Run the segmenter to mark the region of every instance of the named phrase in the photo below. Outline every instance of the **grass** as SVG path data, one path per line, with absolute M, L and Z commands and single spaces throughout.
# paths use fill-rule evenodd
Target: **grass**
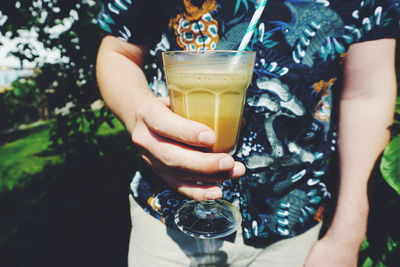
M 19 139 L 12 140 L 12 139 L 0 146 L 0 192 L 9 191 L 17 187 L 24 187 L 30 179 L 30 177 L 43 171 L 44 167 L 63 163 L 63 161 L 61 156 L 51 151 L 50 147 L 51 143 L 49 139 L 52 122 L 47 122 L 47 123 L 23 130 L 14 135 Z M 97 133 L 101 136 L 108 136 L 115 135 L 123 131 L 124 127 L 117 119 L 113 119 L 113 128 L 104 122 L 100 127 Z
M 106 123 L 104 123 L 100 126 L 98 131 L 97 134 L 101 136 L 107 136 L 114 135 L 119 133 L 125 129 L 124 126 L 119 120 L 115 119 L 111 122 L 113 123 L 113 127 L 111 127 Z
M 43 170 L 44 166 L 56 164 L 62 161 L 60 156 L 43 153 L 48 150 L 50 145 L 49 137 L 50 125 L 47 124 L 36 127 L 36 129 L 30 129 L 33 132 L 24 137 L 4 144 L 0 148 L 0 191 L 11 190 L 17 186 L 24 186 L 28 180 L 23 178 L 25 178 L 40 172 Z
M 15 267 L 25 266 L 32 267 L 39 266 L 43 267 L 52 266 L 63 267 L 106 266 L 125 267 L 126 265 L 130 226 L 128 198 L 130 180 L 137 167 L 137 155 L 131 143 L 129 136 L 118 121 L 114 119 L 112 128 L 105 124 L 101 126 L 97 134 L 101 137 L 101 145 L 105 155 L 89 154 L 75 158 L 63 158 L 50 149 L 49 135 L 52 122 L 0 139 L 0 158 L 1 182 L 4 187 L 0 194 L 0 266 Z

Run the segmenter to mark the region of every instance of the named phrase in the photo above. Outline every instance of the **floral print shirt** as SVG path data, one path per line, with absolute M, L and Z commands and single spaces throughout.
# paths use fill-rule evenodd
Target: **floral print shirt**
M 336 149 L 336 119 L 338 110 L 336 100 L 341 90 L 340 85 L 343 60 L 350 45 L 355 43 L 384 38 L 394 38 L 399 34 L 397 14 L 400 0 L 269 0 L 247 49 L 257 52 L 253 81 L 248 90 L 244 116 L 246 123 L 241 135 L 235 157 L 247 166 L 246 175 L 239 179 L 225 181 L 222 186 L 225 200 L 236 203 L 240 208 L 243 218 L 243 235 L 246 244 L 258 247 L 262 247 L 278 240 L 301 234 L 322 220 L 327 203 L 331 196 L 329 185 L 332 179 L 337 179 L 330 168 L 330 161 Z M 150 49 L 145 70 L 152 89 L 159 97 L 167 94 L 159 52 L 170 50 L 188 50 L 237 49 L 256 6 L 255 0 L 109 0 L 99 16 L 98 23 L 104 30 L 128 42 L 139 45 L 147 45 Z M 168 227 L 175 227 L 173 221 L 174 213 L 187 199 L 169 187 L 145 166 L 134 177 L 131 185 L 132 193 L 136 200 L 147 212 L 163 221 Z

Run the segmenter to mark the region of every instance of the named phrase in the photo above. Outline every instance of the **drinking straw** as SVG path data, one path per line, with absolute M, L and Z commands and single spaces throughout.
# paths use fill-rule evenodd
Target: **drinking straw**
M 249 24 L 245 34 L 242 40 L 238 49 L 240 51 L 244 51 L 246 48 L 254 32 L 260 18 L 268 1 L 269 0 L 259 0 L 255 11 Z

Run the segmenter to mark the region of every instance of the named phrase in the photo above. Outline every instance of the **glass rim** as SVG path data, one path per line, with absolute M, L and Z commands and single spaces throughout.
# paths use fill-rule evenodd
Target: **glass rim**
M 240 53 L 247 54 L 254 54 L 257 52 L 255 51 L 249 51 L 231 50 L 178 50 L 174 51 L 170 50 L 172 51 L 162 51 L 162 54 L 168 55 L 175 54 L 209 54 L 216 53 L 237 54 L 242 54 Z

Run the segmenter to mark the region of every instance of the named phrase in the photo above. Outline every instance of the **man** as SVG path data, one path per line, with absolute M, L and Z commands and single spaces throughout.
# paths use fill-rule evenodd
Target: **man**
M 129 266 L 186 266 L 191 265 L 228 266 L 356 266 L 358 251 L 365 232 L 368 210 L 367 181 L 375 161 L 388 141 L 396 91 L 394 65 L 395 36 L 399 32 L 394 10 L 395 1 L 389 0 L 366 1 L 290 0 L 270 0 L 247 49 L 257 51 L 253 83 L 248 90 L 244 116 L 245 123 L 236 153 L 233 157 L 222 153 L 205 153 L 193 148 L 211 146 L 215 141 L 215 134 L 205 125 L 184 119 L 171 111 L 166 99 L 159 96 L 167 96 L 158 53 L 168 50 L 237 49 L 256 5 L 255 1 L 180 0 L 172 1 L 118 0 L 108 2 L 99 18 L 99 24 L 112 35 L 105 37 L 99 49 L 97 71 L 99 86 L 106 103 L 125 124 L 145 163 L 132 182 L 132 230 L 129 257 Z M 242 227 L 235 236 L 212 242 L 190 238 L 174 229 L 173 214 L 186 199 L 206 200 L 221 198 L 238 203 L 244 220 Z M 325 184 L 333 179 L 341 182 L 335 214 L 327 233 L 316 242 L 330 192 Z M 219 180 L 222 172 L 225 179 L 221 187 L 196 185 L 197 180 Z M 339 157 L 338 177 L 334 176 L 330 161 L 337 148 Z M 147 79 L 143 71 L 149 73 Z

